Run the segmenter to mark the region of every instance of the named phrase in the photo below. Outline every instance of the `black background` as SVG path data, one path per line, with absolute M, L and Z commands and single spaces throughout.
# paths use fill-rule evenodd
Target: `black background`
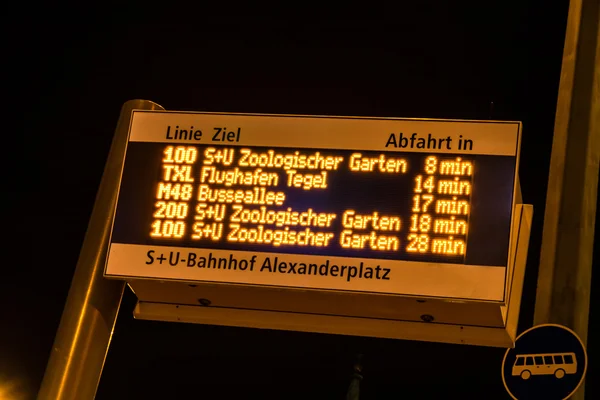
M 354 150 L 303 149 L 303 154 L 311 154 L 319 150 L 323 156 L 345 157 L 338 170 L 328 171 L 328 190 L 316 189 L 288 188 L 285 170 L 274 168 L 262 168 L 266 172 L 278 172 L 280 184 L 276 187 L 264 187 L 270 191 L 283 191 L 287 196 L 282 206 L 266 206 L 270 210 L 285 210 L 289 207 L 296 211 L 304 211 L 310 208 L 319 213 L 335 213 L 337 217 L 330 228 L 311 227 L 312 232 L 332 232 L 336 235 L 328 247 L 254 245 L 226 242 L 232 207 L 228 204 L 222 238 L 219 242 L 191 239 L 199 183 L 194 184 L 194 193 L 190 202 L 184 239 L 158 239 L 149 236 L 154 218 L 157 185 L 163 178 L 162 160 L 165 143 L 130 142 L 127 149 L 111 242 L 121 243 L 271 252 L 297 254 L 304 254 L 454 263 L 474 265 L 507 266 L 515 164 L 515 157 L 454 154 L 438 155 L 439 160 L 451 160 L 458 156 L 473 163 L 473 175 L 460 178 L 472 183 L 472 194 L 457 197 L 470 203 L 469 215 L 458 218 L 468 221 L 468 236 L 454 235 L 466 241 L 466 254 L 458 256 L 410 253 L 406 251 L 411 220 L 416 175 L 422 175 L 424 182 L 428 175 L 424 172 L 425 160 L 430 154 L 416 153 L 360 151 L 364 157 L 377 157 L 381 154 L 406 159 L 408 167 L 403 174 L 352 172 L 347 165 Z M 350 208 L 360 214 L 370 214 L 376 210 L 381 215 L 398 215 L 401 219 L 401 230 L 397 232 L 381 232 L 378 234 L 397 236 L 400 243 L 399 251 L 355 250 L 342 248 L 339 242 L 342 229 L 342 214 Z M 197 146 L 198 157 L 192 168 L 192 176 L 198 183 L 206 146 Z M 432 222 L 431 239 L 449 237 L 432 233 L 435 217 L 447 218 L 451 216 L 435 214 L 435 199 L 428 211 Z M 214 184 L 211 189 L 250 189 L 244 185 L 227 186 Z M 216 166 L 218 170 L 233 169 L 240 155 L 236 150 L 233 166 Z M 454 176 L 434 175 L 436 189 L 439 179 L 454 179 Z M 434 192 L 436 199 L 452 199 L 451 195 L 437 195 L 437 188 Z M 268 148 L 252 147 L 253 151 L 259 153 L 267 152 Z M 353 231 L 358 234 L 368 234 L 372 229 Z M 259 205 L 244 205 L 245 209 L 258 209 Z M 290 230 L 303 231 L 303 227 L 290 227 Z M 269 225 L 264 225 L 269 229 L 284 229 Z M 248 229 L 257 225 L 240 224 Z
M 284 8 L 198 2 L 192 9 L 169 3 L 72 4 L 12 2 L 4 5 L 1 42 L 3 50 L 3 153 L 8 159 L 3 175 L 4 223 L 0 293 L 0 379 L 30 399 L 38 390 L 67 295 L 120 109 L 125 100 L 140 98 L 152 100 L 171 110 L 516 120 L 524 122 L 519 176 L 525 202 L 535 207 L 519 330 L 530 328 L 532 321 L 548 173 L 568 1 L 516 1 L 501 2 L 439 1 L 402 2 L 390 7 L 363 3 L 338 5 L 288 3 Z M 130 316 L 136 299 L 130 292 L 124 299 L 98 392 L 97 399 L 280 398 L 339 399 L 345 397 L 356 353 L 364 353 L 364 374 L 360 399 L 436 398 L 509 399 L 501 380 L 502 349 L 273 331 L 137 321 Z M 596 350 L 598 331 L 597 275 L 593 275 L 588 353 L 590 357 L 586 390 L 587 399 L 598 398 Z

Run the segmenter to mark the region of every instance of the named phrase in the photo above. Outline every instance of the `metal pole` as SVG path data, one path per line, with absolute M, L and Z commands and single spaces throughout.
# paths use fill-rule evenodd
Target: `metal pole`
M 599 0 L 571 0 L 569 9 L 555 122 L 553 144 L 550 165 L 534 320 L 534 324 L 555 323 L 564 325 L 575 331 L 585 344 L 587 339 L 590 299 L 592 262 L 600 153 L 600 10 Z M 584 389 L 583 384 L 572 399 L 584 399 Z
M 55 340 L 38 396 L 38 400 L 85 400 L 94 398 L 99 382 L 118 312 L 125 285 L 124 281 L 106 280 L 103 276 L 112 218 L 115 206 L 132 113 L 133 109 L 155 110 L 164 108 L 154 103 L 144 100 L 130 100 L 123 105 L 93 210 Z

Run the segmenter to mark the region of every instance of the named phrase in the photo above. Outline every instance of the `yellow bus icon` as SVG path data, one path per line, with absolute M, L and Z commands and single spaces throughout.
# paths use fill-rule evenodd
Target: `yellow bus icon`
M 517 355 L 515 362 L 512 368 L 512 376 L 519 376 L 525 380 L 529 379 L 532 375 L 553 375 L 559 379 L 563 378 L 566 374 L 575 374 L 577 370 L 577 360 L 574 353 L 548 353 L 544 354 L 525 354 Z

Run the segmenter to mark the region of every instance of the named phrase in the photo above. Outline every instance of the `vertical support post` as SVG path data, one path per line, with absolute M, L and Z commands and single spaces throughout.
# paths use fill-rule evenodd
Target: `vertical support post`
M 115 324 L 125 285 L 123 281 L 104 279 L 103 274 L 107 253 L 113 213 L 115 208 L 120 178 L 127 142 L 133 109 L 155 110 L 164 108 L 154 103 L 144 100 L 130 100 L 123 105 L 90 220 L 60 323 L 38 396 L 38 400 L 92 400 L 95 396 Z
M 534 319 L 534 324 L 551 323 L 561 324 L 573 329 L 586 344 L 588 329 L 594 233 L 600 152 L 600 8 L 598 0 L 571 0 L 564 46 L 548 185 Z M 572 399 L 584 399 L 583 384 Z

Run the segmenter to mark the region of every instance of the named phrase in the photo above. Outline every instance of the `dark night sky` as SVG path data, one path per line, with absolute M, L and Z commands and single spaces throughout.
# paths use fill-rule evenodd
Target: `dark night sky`
M 18 383 L 25 399 L 37 393 L 79 253 L 121 105 L 129 99 L 141 98 L 154 101 L 171 110 L 183 110 L 480 119 L 490 119 L 490 101 L 494 103 L 492 119 L 524 121 L 524 131 L 520 177 L 525 201 L 535 206 L 535 223 L 531 241 L 520 330 L 531 327 L 545 193 L 568 1 L 456 2 L 413 1 L 394 9 L 330 8 L 242 9 L 226 4 L 221 11 L 199 3 L 192 11 L 145 4 L 102 9 L 61 7 L 8 10 L 4 36 L 7 72 L 3 76 L 11 91 L 4 133 L 9 139 L 4 148 L 9 155 L 3 197 L 10 199 L 3 217 L 9 228 L 3 248 L 3 276 L 0 281 L 0 378 Z M 99 389 L 97 399 L 274 398 L 342 399 L 346 394 L 355 353 L 365 353 L 365 373 L 361 399 L 433 398 L 508 399 L 499 374 L 504 350 L 474 347 L 326 335 L 136 321 L 131 316 L 135 298 L 127 292 Z M 592 378 L 587 380 L 589 399 L 600 391 Z M 598 369 L 592 362 L 589 375 Z

